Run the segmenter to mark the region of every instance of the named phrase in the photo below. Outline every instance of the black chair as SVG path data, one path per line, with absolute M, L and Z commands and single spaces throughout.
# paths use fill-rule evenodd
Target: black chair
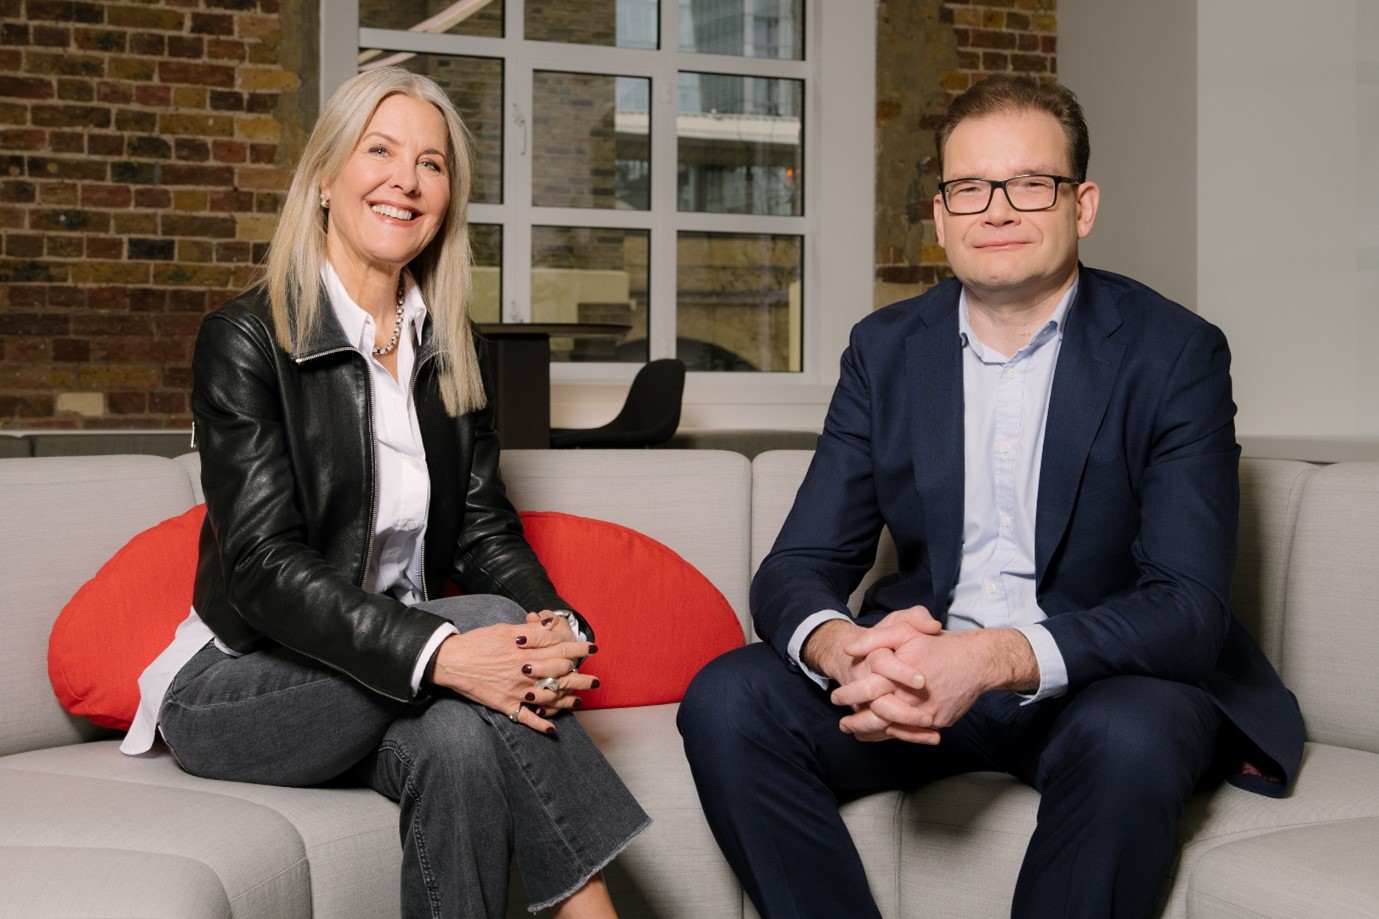
M 632 448 L 656 446 L 672 438 L 679 424 L 686 369 L 685 364 L 677 359 L 659 359 L 648 362 L 637 373 L 632 382 L 622 409 L 612 421 L 600 427 L 584 429 L 551 428 L 550 445 L 554 448 Z

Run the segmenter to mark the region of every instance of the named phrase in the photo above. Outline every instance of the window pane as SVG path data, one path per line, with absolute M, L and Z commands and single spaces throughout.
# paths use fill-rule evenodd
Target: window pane
M 650 151 L 650 79 L 547 71 L 533 72 L 533 155 L 532 204 L 540 206 L 646 210 L 650 205 Z
M 473 260 L 472 296 L 469 308 L 470 318 L 476 322 L 492 323 L 501 321 L 501 276 L 502 230 L 501 225 L 481 224 L 470 224 L 470 238 Z
M 359 67 L 361 71 L 372 67 L 393 64 L 434 79 L 447 93 L 455 104 L 470 134 L 475 170 L 471 200 L 484 203 L 502 203 L 503 59 L 360 50 L 360 60 L 370 59 Z
M 486 37 L 503 37 L 504 8 L 502 0 L 386 0 L 359 0 L 359 25 L 364 28 L 373 28 Z
M 532 230 L 532 321 L 610 325 L 618 329 L 594 329 L 575 337 L 551 337 L 552 361 L 610 361 L 645 362 L 648 358 L 649 231 L 536 226 Z
M 802 81 L 684 72 L 678 75 L 677 108 L 678 191 L 679 211 L 800 216 L 803 211 L 803 162 L 801 124 L 803 89 Z
M 679 0 L 678 11 L 679 49 L 685 51 L 788 60 L 803 60 L 803 0 Z
M 677 356 L 692 370 L 725 371 L 799 371 L 801 367 L 801 289 L 803 238 L 796 236 L 753 234 L 717 234 L 684 232 L 677 238 Z
M 659 48 L 659 0 L 526 0 L 524 20 L 525 37 L 530 40 L 653 50 Z

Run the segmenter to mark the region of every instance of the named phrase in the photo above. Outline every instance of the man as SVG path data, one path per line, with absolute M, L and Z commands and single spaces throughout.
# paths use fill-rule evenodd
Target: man
M 1226 341 L 1217 328 L 1129 279 L 1079 266 L 1078 243 L 1094 226 L 1100 189 L 1085 177 L 1090 145 L 1081 107 L 1064 86 L 1004 75 L 986 79 L 955 100 L 938 135 L 940 190 L 934 201 L 937 234 L 957 278 L 871 315 L 855 326 L 815 457 L 772 552 L 756 574 L 750 600 L 762 642 L 724 655 L 699 674 L 682 705 L 679 724 L 708 819 L 727 858 L 763 917 L 878 917 L 857 852 L 837 811 L 837 800 L 975 770 L 1007 771 L 1041 792 L 1039 818 L 1013 895 L 1014 916 L 1150 916 L 1174 853 L 1174 826 L 1193 788 L 1232 772 L 1234 783 L 1271 795 L 1284 794 L 1301 759 L 1302 725 L 1295 699 L 1226 606 L 1237 540 L 1238 468 Z M 871 565 L 883 525 L 896 543 L 899 571 L 871 587 L 856 621 L 847 615 L 846 599 Z

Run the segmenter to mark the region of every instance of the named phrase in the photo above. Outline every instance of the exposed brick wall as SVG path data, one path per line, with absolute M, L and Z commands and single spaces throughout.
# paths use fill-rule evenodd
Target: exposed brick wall
M 301 49 L 283 37 L 285 28 L 300 25 L 303 0 L 168 0 L 162 3 L 43 0 L 0 0 L 0 380 L 0 427 L 136 428 L 189 426 L 190 350 L 202 315 L 250 282 L 273 229 L 292 158 L 299 149 L 315 88 L 304 84 Z
M 933 136 L 951 99 L 991 72 L 1018 72 L 1053 78 L 1056 74 L 1056 0 L 877 0 L 877 200 L 875 230 L 875 306 L 922 292 L 950 274 L 943 250 L 937 244 L 931 207 L 938 180 Z

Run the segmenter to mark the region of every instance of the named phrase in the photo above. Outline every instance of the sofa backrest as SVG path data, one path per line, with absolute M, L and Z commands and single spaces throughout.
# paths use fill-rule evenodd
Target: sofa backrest
M 1310 740 L 1379 752 L 1379 586 L 1379 462 L 1348 462 L 1318 469 L 1306 482 L 1295 530 L 1293 554 L 1285 590 L 1287 613 L 1282 626 L 1282 677 L 1299 698 Z
M 502 472 L 510 497 L 519 510 L 548 510 L 595 517 L 629 527 L 662 542 L 703 573 L 726 597 L 746 631 L 748 627 L 749 533 L 751 514 L 751 465 L 743 455 L 726 451 L 568 450 L 508 450 L 502 454 Z M 647 611 L 651 614 L 674 611 Z
M 195 497 L 186 464 L 153 456 L 103 456 L 99 457 L 0 459 L 0 637 L 0 755 L 81 741 L 102 733 L 84 719 L 71 717 L 58 705 L 47 676 L 47 646 L 52 624 L 73 593 L 133 535 L 192 506 Z

